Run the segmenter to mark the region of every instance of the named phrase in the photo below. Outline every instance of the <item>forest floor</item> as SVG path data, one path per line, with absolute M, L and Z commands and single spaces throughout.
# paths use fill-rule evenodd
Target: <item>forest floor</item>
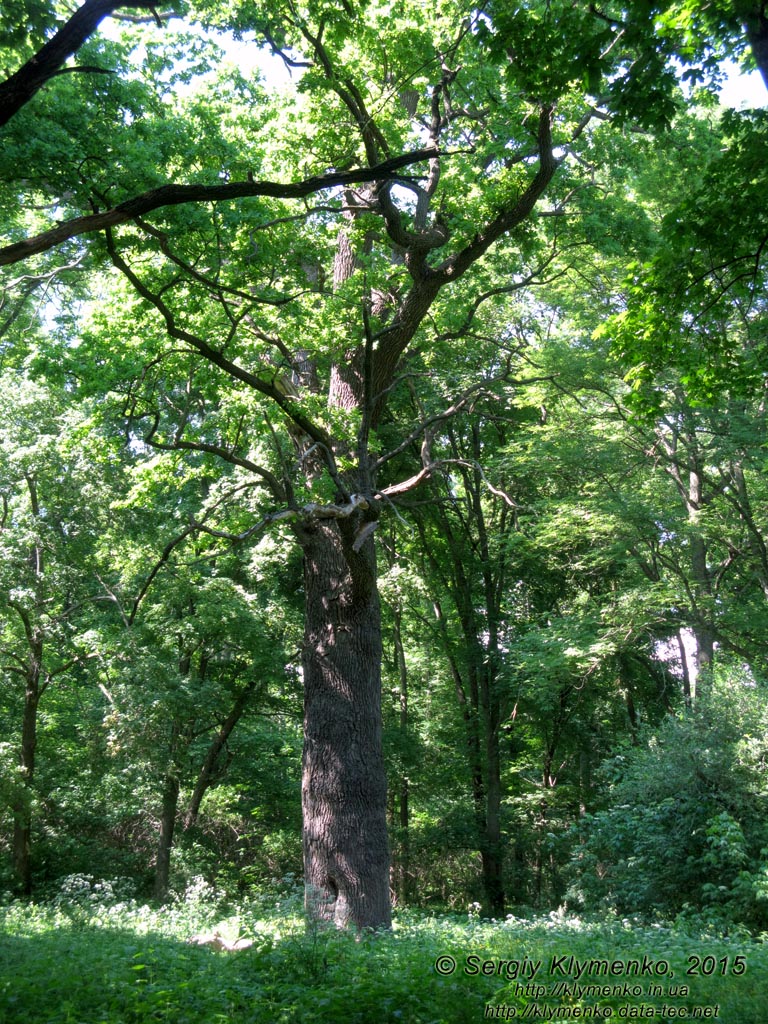
M 492 921 L 400 911 L 391 933 L 355 937 L 306 927 L 293 897 L 254 900 L 228 910 L 201 897 L 180 899 L 161 910 L 119 899 L 88 882 L 47 904 L 10 903 L 0 908 L 0 1024 L 142 1024 L 159 1021 L 175 1024 L 396 1024 L 477 1024 L 484 1020 L 716 1020 L 723 1024 L 764 1024 L 768 1017 L 768 943 L 745 935 L 722 937 L 676 927 L 647 927 L 625 919 L 594 922 L 562 914 Z M 193 938 L 214 940 L 210 945 L 195 944 Z

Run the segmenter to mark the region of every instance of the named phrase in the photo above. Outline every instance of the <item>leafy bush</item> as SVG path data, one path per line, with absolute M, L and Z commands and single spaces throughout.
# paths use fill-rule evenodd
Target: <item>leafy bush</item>
M 610 782 L 610 805 L 581 822 L 574 850 L 569 898 L 571 904 L 612 906 L 617 912 L 671 917 L 698 908 L 714 920 L 743 923 L 753 928 L 768 928 L 768 698 L 761 688 L 725 679 L 698 702 L 695 709 L 668 720 L 642 745 L 629 749 L 602 767 Z

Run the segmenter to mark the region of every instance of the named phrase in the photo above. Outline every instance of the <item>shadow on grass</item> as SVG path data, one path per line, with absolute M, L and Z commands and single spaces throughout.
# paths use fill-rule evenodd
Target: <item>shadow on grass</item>
M 485 1019 L 716 1020 L 721 1024 L 764 1024 L 768 1019 L 768 947 L 757 942 L 731 946 L 727 940 L 690 939 L 668 930 L 559 927 L 501 923 L 474 926 L 441 919 L 424 919 L 392 935 L 361 940 L 333 932 L 316 934 L 275 929 L 256 934 L 253 947 L 235 952 L 220 952 L 165 935 L 116 925 L 103 927 L 57 920 L 55 926 L 20 927 L 0 936 L 0 1024 L 218 1024 L 476 1024 Z M 671 973 L 653 996 L 648 979 L 632 979 L 643 987 L 642 998 L 580 996 L 552 966 L 554 957 L 573 956 L 582 961 L 602 957 L 622 962 L 643 952 L 670 963 Z M 534 995 L 498 965 L 524 959 L 541 961 L 537 982 L 546 986 L 545 995 Z M 743 975 L 687 974 L 692 962 L 717 967 L 723 957 L 747 956 L 748 970 Z M 435 969 L 436 959 L 453 956 L 456 970 L 441 977 Z M 583 974 L 580 983 L 616 983 L 624 980 Z M 478 965 L 488 963 L 494 969 L 486 974 Z M 567 985 L 556 995 L 554 984 Z
M 23 935 L 0 934 L 0 1024 L 143 1024 L 154 1021 L 183 1024 L 359 1024 L 378 1022 L 425 1024 L 474 1024 L 483 1017 L 487 985 L 439 977 L 433 970 L 434 954 L 411 943 L 410 950 L 390 937 L 360 942 L 344 935 L 291 935 L 275 940 L 265 936 L 250 948 L 235 952 L 222 952 L 159 935 L 109 927 L 60 926 L 55 930 Z
M 187 1022 L 226 1020 L 230 1005 L 227 994 L 220 991 L 216 967 L 209 951 L 157 935 L 105 928 L 59 926 L 55 931 L 22 935 L 0 935 L 0 1023 L 5 1024 L 92 1024 L 165 1020 L 180 1024 Z

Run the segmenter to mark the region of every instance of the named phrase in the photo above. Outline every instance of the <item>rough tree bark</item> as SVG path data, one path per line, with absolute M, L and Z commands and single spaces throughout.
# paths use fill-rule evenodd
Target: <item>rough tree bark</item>
M 386 781 L 381 738 L 381 624 L 374 543 L 370 537 L 355 551 L 356 521 L 348 519 L 305 524 L 297 531 L 304 555 L 305 606 L 306 610 L 303 655 L 304 689 L 304 744 L 302 777 L 303 837 L 307 909 L 315 920 L 331 922 L 340 927 L 390 926 L 389 851 L 386 824 Z

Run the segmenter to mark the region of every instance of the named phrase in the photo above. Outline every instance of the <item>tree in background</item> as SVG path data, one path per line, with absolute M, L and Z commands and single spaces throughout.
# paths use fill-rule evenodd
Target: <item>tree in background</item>
M 40 706 L 50 687 L 75 685 L 92 653 L 86 638 L 94 617 L 93 602 L 99 591 L 94 553 L 105 522 L 105 500 L 114 477 L 108 462 L 86 456 L 80 439 L 89 432 L 87 411 L 18 372 L 6 371 L 0 379 L 0 573 L 0 663 L 8 688 L 3 701 L 3 714 L 18 754 L 14 758 L 8 742 L 3 742 L 4 756 L 10 755 L 18 770 L 11 769 L 9 789 L 4 796 L 13 814 L 13 859 L 16 884 L 28 895 L 32 886 L 32 821 L 36 795 Z
M 570 899 L 576 903 L 609 906 L 619 913 L 634 912 L 668 918 L 680 913 L 695 913 L 701 908 L 721 924 L 739 920 L 757 928 L 765 928 L 767 884 L 765 862 L 766 839 L 764 799 L 766 703 L 764 689 L 756 689 L 732 670 L 719 678 L 700 701 L 696 714 L 668 718 L 653 736 L 605 763 L 602 770 L 607 781 L 607 806 L 583 820 L 580 844 L 574 846 Z
M 99 639 L 107 707 L 104 714 L 105 758 L 122 766 L 152 791 L 158 809 L 153 894 L 163 900 L 169 893 L 173 847 L 180 830 L 190 837 L 200 832 L 201 811 L 207 794 L 226 781 L 237 750 L 242 758 L 252 744 L 238 734 L 251 730 L 255 714 L 291 718 L 298 716 L 299 700 L 286 670 L 292 658 L 287 646 L 298 641 L 291 623 L 291 610 L 274 557 L 254 555 L 251 572 L 222 543 L 204 536 L 176 545 L 151 585 L 146 587 L 146 565 L 151 563 L 157 510 L 166 498 L 178 499 L 179 478 L 169 493 L 163 472 L 154 480 L 151 466 L 142 466 L 130 509 L 150 526 L 150 536 L 122 535 L 120 556 L 113 566 L 112 594 L 121 604 L 121 615 Z M 196 486 L 187 489 L 186 501 L 194 501 Z M 142 600 L 126 601 L 124 596 L 138 593 Z M 254 800 L 262 798 L 254 785 Z

